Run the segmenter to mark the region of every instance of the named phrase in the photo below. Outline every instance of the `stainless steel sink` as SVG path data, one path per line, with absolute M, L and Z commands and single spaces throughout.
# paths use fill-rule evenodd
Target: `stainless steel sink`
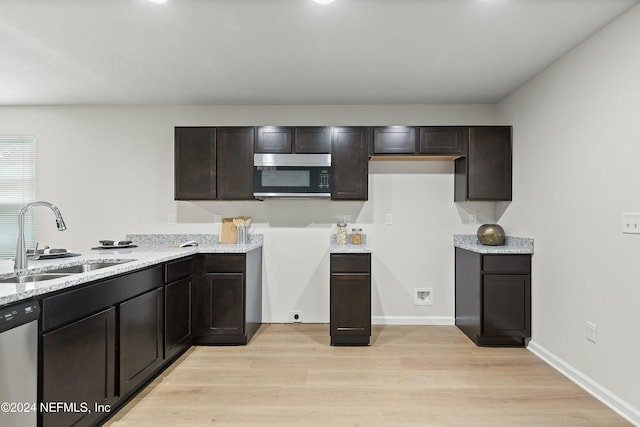
M 16 276 L 0 280 L 0 284 L 5 283 L 15 284 L 39 282 L 58 278 L 76 274 L 88 272 L 125 263 L 133 261 L 134 260 L 117 260 L 113 261 L 91 261 L 76 265 L 51 269 L 44 272 L 21 276 Z
M 125 261 L 113 261 L 89 262 L 77 265 L 70 266 L 53 269 L 46 272 L 48 273 L 76 274 L 93 271 L 95 270 L 113 266 L 127 262 L 131 261 L 129 260 Z
M 23 283 L 30 283 L 56 279 L 62 277 L 68 276 L 70 274 L 52 273 L 41 273 L 37 274 L 13 277 L 1 280 L 0 279 L 0 283 L 20 284 Z

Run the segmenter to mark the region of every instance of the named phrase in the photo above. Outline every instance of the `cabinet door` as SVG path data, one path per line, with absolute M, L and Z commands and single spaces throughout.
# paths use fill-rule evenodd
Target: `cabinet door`
M 254 139 L 254 127 L 240 127 L 238 128 L 217 128 L 216 133 L 218 164 L 218 200 L 255 200 L 253 196 L 253 161 Z
M 216 148 L 215 129 L 206 127 L 182 128 L 176 127 L 175 132 L 174 183 L 175 189 L 174 200 L 211 200 L 216 199 Z
M 229 335 L 244 334 L 244 285 L 243 280 L 245 276 L 241 273 L 209 273 L 205 275 L 205 284 L 203 315 L 203 323 L 200 327 L 199 334 L 204 335 L 212 334 L 219 335 Z
M 308 154 L 327 154 L 331 152 L 331 138 L 330 127 L 296 127 L 294 131 L 294 152 Z
M 332 200 L 357 200 L 366 201 L 368 197 L 368 161 L 369 129 L 365 127 L 337 127 L 333 129 L 332 144 Z
M 462 155 L 463 131 L 461 127 L 421 127 L 419 133 L 419 150 L 420 154 L 451 155 Z
M 465 163 L 459 164 L 466 167 L 466 176 L 464 181 L 456 182 L 456 193 L 464 194 L 464 188 L 458 188 L 459 184 L 466 185 L 466 200 L 484 200 L 507 201 L 512 199 L 512 166 L 511 127 L 477 127 L 468 129 L 468 151 Z M 458 167 L 458 161 L 456 161 L 456 176 L 459 172 Z M 458 194 L 455 200 L 459 200 Z
M 416 133 L 415 128 L 403 126 L 389 126 L 387 127 L 378 127 L 374 128 L 373 140 L 374 154 L 415 154 L 416 150 Z
M 165 359 L 172 357 L 187 345 L 190 341 L 192 332 L 191 323 L 192 285 L 191 277 L 187 277 L 176 282 L 165 285 Z
M 482 334 L 486 336 L 495 336 L 526 337 L 530 336 L 530 324 L 531 320 L 530 305 L 531 291 L 529 275 L 500 275 L 484 274 L 482 295 L 483 301 Z
M 158 288 L 120 304 L 119 326 L 120 340 L 120 395 L 123 396 L 133 390 L 150 376 L 162 364 L 163 356 L 162 338 L 163 316 L 162 308 L 163 306 L 162 289 Z
M 115 343 L 116 339 L 115 328 L 115 307 L 98 313 L 43 335 L 42 340 L 42 398 L 43 402 L 78 402 L 87 402 L 91 410 L 95 404 L 111 405 L 115 400 Z M 93 425 L 106 414 L 100 412 L 84 413 L 69 411 L 60 412 L 43 412 L 42 417 L 42 426 L 77 426 Z
M 292 153 L 292 129 L 287 127 L 273 126 L 264 126 L 262 127 L 258 127 L 255 149 L 255 153 Z
M 365 336 L 370 336 L 371 332 L 371 307 L 370 274 L 331 274 L 330 283 L 330 332 L 331 336 L 348 336 L 352 335 Z

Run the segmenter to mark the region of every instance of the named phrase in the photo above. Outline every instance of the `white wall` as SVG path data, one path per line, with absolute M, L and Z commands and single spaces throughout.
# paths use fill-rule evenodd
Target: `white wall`
M 636 6 L 511 95 L 498 105 L 498 119 L 514 125 L 514 200 L 501 222 L 514 233 L 535 238 L 535 254 L 533 260 L 533 313 L 532 348 L 559 366 L 566 362 L 565 371 L 603 397 L 612 392 L 610 400 L 633 421 L 640 425 L 640 370 L 638 364 L 640 353 L 640 235 L 623 235 L 621 213 L 640 212 L 640 58 L 638 51 L 640 36 L 640 7 Z M 597 344 L 585 340 L 585 324 L 588 320 L 597 324 Z
M 495 107 L 486 105 L 444 106 L 306 106 L 200 107 L 0 107 L 0 135 L 35 135 L 37 147 L 37 196 L 60 206 L 68 227 L 66 232 L 56 232 L 51 211 L 37 209 L 37 237 L 42 245 L 72 249 L 87 249 L 102 239 L 121 239 L 128 233 L 218 233 L 213 223 L 214 213 L 225 216 L 248 215 L 256 218 L 257 231 L 265 234 L 264 261 L 264 317 L 267 322 L 287 322 L 291 310 L 302 310 L 304 322 L 327 322 L 329 317 L 328 298 L 329 262 L 327 248 L 338 214 L 349 214 L 369 237 L 373 251 L 373 314 L 375 322 L 426 323 L 452 323 L 454 314 L 452 233 L 475 232 L 477 225 L 467 225 L 467 212 L 477 213 L 481 222 L 494 222 L 495 206 L 485 203 L 454 204 L 453 199 L 453 161 L 370 163 L 370 190 L 368 202 L 291 201 L 241 202 L 174 202 L 173 197 L 173 152 L 174 126 L 259 125 L 275 124 L 290 125 L 494 124 Z M 413 290 L 417 287 L 432 287 L 434 294 L 433 307 L 413 306 Z M 178 225 L 168 226 L 168 213 L 177 213 Z M 394 225 L 384 226 L 385 213 L 393 213 Z

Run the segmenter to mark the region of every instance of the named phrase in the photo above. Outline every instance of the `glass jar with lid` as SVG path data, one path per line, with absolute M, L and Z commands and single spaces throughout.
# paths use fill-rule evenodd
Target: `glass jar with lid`
M 354 245 L 361 245 L 362 243 L 362 229 L 360 228 L 352 228 L 351 239 L 351 243 Z
M 346 223 L 337 223 L 337 228 L 336 243 L 341 245 L 345 245 L 347 242 L 347 234 Z

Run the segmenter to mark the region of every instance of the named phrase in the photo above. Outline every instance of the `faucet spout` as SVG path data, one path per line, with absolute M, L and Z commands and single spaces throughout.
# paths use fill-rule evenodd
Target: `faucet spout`
M 26 204 L 20 211 L 18 217 L 18 231 L 14 269 L 16 273 L 24 272 L 28 268 L 27 255 L 27 251 L 24 233 L 24 228 L 25 216 L 31 207 L 40 206 L 44 206 L 50 208 L 53 212 L 56 218 L 56 225 L 59 231 L 63 231 L 66 230 L 66 226 L 60 210 L 54 205 L 45 201 L 37 201 Z

